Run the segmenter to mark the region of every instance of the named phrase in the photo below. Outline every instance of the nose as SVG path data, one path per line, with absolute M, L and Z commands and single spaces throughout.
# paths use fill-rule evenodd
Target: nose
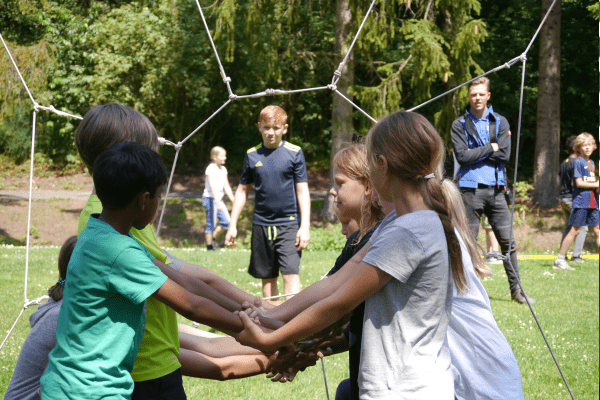
M 337 190 L 336 192 L 335 187 L 332 187 L 329 192 L 332 196 L 336 197 L 337 195 Z

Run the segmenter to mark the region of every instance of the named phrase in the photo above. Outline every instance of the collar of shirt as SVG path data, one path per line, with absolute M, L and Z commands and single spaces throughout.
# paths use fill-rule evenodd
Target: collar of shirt
M 493 113 L 493 109 L 491 103 L 487 108 L 486 112 L 484 114 L 481 119 L 474 116 L 471 112 L 470 106 L 467 110 L 467 113 L 474 123 L 476 123 L 480 121 L 489 121 L 489 117 L 490 113 Z

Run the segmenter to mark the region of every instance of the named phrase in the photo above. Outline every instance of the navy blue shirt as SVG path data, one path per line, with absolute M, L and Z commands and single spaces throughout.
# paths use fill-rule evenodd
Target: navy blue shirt
M 267 226 L 289 225 L 300 221 L 300 213 L 295 184 L 308 181 L 305 161 L 303 153 L 300 147 L 283 141 L 281 145 L 274 149 L 265 148 L 262 143 L 248 150 L 244 160 L 243 169 L 240 184 L 255 184 L 255 206 L 253 224 Z

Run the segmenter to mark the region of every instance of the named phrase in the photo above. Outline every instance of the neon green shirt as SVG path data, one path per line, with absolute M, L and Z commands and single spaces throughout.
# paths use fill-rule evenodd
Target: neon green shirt
M 135 383 L 159 378 L 173 372 L 182 366 L 177 359 L 180 350 L 177 321 L 175 311 L 153 297 L 148 297 L 147 302 L 146 329 L 131 375 Z M 131 229 L 131 234 L 155 257 L 165 263 L 169 263 L 168 257 L 160 247 L 151 226 L 149 225 L 141 230 Z M 91 195 L 81 213 L 79 219 L 78 234 L 84 229 L 91 214 L 102 212 L 102 205 L 97 195 Z

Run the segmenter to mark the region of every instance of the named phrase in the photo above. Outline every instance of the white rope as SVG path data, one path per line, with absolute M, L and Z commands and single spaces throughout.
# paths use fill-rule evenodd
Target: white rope
M 13 324 L 11 328 L 8 332 L 5 338 L 0 346 L 0 351 L 1 351 L 17 324 L 24 312 L 30 305 L 40 305 L 42 301 L 47 299 L 50 298 L 46 295 L 40 297 L 33 301 L 26 301 L 21 311 Z
M 58 115 L 65 116 L 78 119 L 82 121 L 83 117 L 78 116 L 56 109 L 53 105 L 47 106 L 49 107 L 42 106 L 36 103 L 35 103 L 34 107 L 36 111 L 43 110 L 52 112 Z
M 359 107 L 359 106 L 354 103 L 343 94 L 336 89 L 338 88 L 334 88 L 333 91 L 343 98 L 361 112 L 375 123 L 379 122 L 378 121 L 372 117 L 366 112 Z
M 31 223 L 32 199 L 33 184 L 34 166 L 35 143 L 36 125 L 36 120 L 37 112 L 35 109 L 33 112 L 32 134 L 31 143 L 30 168 L 29 193 L 28 204 L 27 232 L 26 233 L 26 245 L 25 268 L 24 293 L 24 302 L 27 303 L 28 301 L 27 291 L 28 285 L 28 278 L 29 256 L 30 243 Z
M 298 291 L 297 293 L 283 294 L 281 294 L 273 296 L 267 297 L 263 297 L 262 300 L 268 300 L 277 298 L 293 296 L 298 294 Z
M 180 149 L 181 149 L 181 144 L 179 143 L 176 148 L 176 151 L 174 160 L 168 184 L 163 203 L 163 205 L 159 221 L 156 232 L 156 237 L 158 238 L 160 231 L 165 210 L 172 181 Z
M 36 104 L 36 103 L 24 79 L 12 55 L 8 47 L 1 34 L 0 35 L 0 39 L 2 42 L 16 71 L 21 81 L 31 100 L 34 105 Z

